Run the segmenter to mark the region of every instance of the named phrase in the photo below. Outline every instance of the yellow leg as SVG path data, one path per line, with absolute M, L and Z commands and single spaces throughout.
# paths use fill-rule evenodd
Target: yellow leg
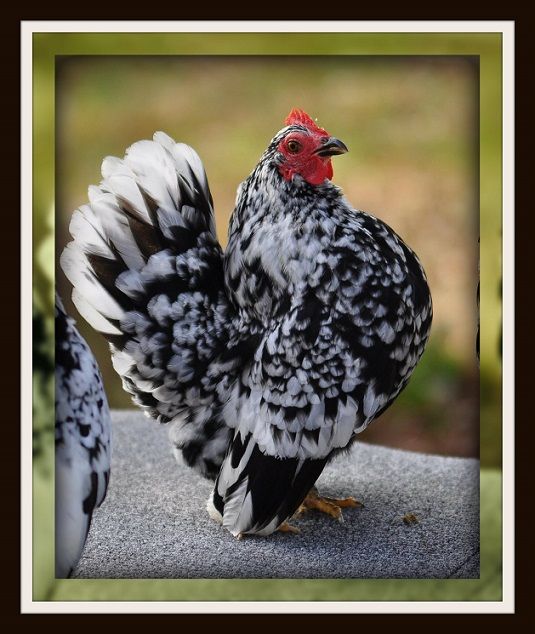
M 288 522 L 284 522 L 277 530 L 281 532 L 289 533 L 298 534 L 300 533 L 300 529 L 294 526 L 289 524 Z
M 343 522 L 343 518 L 341 509 L 349 507 L 356 508 L 364 505 L 353 497 L 349 497 L 340 499 L 321 496 L 316 487 L 312 487 L 307 496 L 299 508 L 296 513 L 298 515 L 313 509 L 323 512 L 336 519 Z

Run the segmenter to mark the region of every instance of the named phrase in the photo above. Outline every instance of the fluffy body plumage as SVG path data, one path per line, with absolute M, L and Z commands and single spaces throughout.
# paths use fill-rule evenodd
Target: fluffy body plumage
M 352 208 L 332 182 L 331 156 L 348 150 L 302 113 L 291 113 L 287 126 L 276 135 L 250 176 L 241 184 L 230 225 L 228 246 L 224 254 L 215 237 L 211 196 L 201 161 L 192 149 L 157 132 L 153 141 L 139 141 L 128 150 L 124 160 L 105 159 L 101 186 L 90 189 L 90 203 L 75 212 L 70 229 L 74 238 L 62 255 L 62 267 L 75 287 L 73 298 L 83 316 L 109 339 L 114 366 L 136 403 L 160 422 L 172 422 L 171 436 L 176 450 L 191 467 L 216 480 L 208 511 L 233 534 L 270 534 L 294 513 L 328 461 L 352 443 L 356 435 L 390 405 L 406 384 L 423 351 L 431 325 L 431 299 L 425 276 L 417 257 L 386 223 Z
M 87 344 L 76 329 L 74 321 L 66 314 L 60 299 L 56 295 L 55 316 L 56 347 L 55 445 L 56 449 L 55 490 L 55 537 L 56 577 L 63 578 L 70 576 L 80 558 L 90 526 L 93 512 L 104 500 L 110 476 L 111 440 L 111 418 L 98 365 Z

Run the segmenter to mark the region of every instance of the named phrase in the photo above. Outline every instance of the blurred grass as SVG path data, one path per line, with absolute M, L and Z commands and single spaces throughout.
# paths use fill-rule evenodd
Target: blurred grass
M 447 421 L 450 408 L 467 423 L 462 444 L 470 456 L 477 446 L 477 373 L 473 356 L 477 255 L 478 159 L 481 172 L 480 205 L 481 235 L 481 456 L 484 466 L 501 464 L 500 360 L 497 352 L 500 323 L 499 277 L 500 273 L 501 119 L 500 38 L 494 34 L 292 34 L 288 35 L 80 34 L 39 34 L 34 36 L 34 320 L 36 339 L 34 391 L 35 462 L 34 471 L 34 598 L 39 599 L 169 599 L 244 598 L 240 582 L 186 582 L 54 582 L 52 575 L 53 514 L 51 501 L 53 461 L 52 429 L 53 417 L 50 366 L 53 295 L 51 279 L 51 207 L 56 199 L 56 252 L 68 241 L 67 224 L 71 210 L 86 201 L 86 186 L 99 181 L 99 164 L 107 153 L 121 156 L 128 145 L 160 128 L 195 147 L 205 162 L 216 204 L 219 235 L 223 243 L 237 185 L 247 175 L 289 109 L 297 104 L 319 118 L 319 123 L 348 143 L 350 153 L 335 162 L 335 182 L 343 187 L 352 203 L 385 219 L 417 250 L 428 272 L 435 303 L 435 323 L 430 345 L 408 389 L 381 423 L 368 430 L 392 429 L 381 442 L 433 447 L 452 453 L 446 433 L 457 437 L 456 420 Z M 500 593 L 500 474 L 494 471 L 482 472 L 482 581 L 376 581 L 300 582 L 300 599 L 443 600 L 499 599 Z M 106 385 L 115 406 L 128 405 L 109 366 L 107 350 L 80 321 L 79 325 L 103 365 Z M 248 585 L 252 599 L 291 598 L 296 590 L 277 581 Z M 202 55 L 241 54 L 249 57 L 195 58 L 192 53 Z M 61 272 L 56 278 L 65 300 L 69 291 Z M 277 52 L 284 55 L 307 54 L 311 57 L 253 57 Z M 477 58 L 480 62 L 481 92 L 477 100 Z M 144 55 L 187 55 L 185 57 L 122 57 Z M 476 150 L 479 126 L 481 154 Z M 416 55 L 402 59 L 386 55 Z M 428 411 L 431 401 L 439 405 Z

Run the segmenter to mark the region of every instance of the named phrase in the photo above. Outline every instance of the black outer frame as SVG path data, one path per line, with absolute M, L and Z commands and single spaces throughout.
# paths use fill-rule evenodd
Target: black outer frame
M 515 615 L 465 614 L 417 615 L 371 614 L 274 615 L 220 615 L 183 614 L 179 615 L 45 615 L 47 624 L 58 626 L 62 622 L 83 632 L 85 621 L 92 632 L 99 622 L 116 628 L 120 619 L 142 627 L 164 618 L 180 628 L 203 625 L 221 631 L 233 624 L 244 630 L 256 630 L 261 623 L 269 628 L 278 625 L 288 628 L 308 628 L 311 624 L 332 629 L 341 625 L 366 626 L 371 619 L 393 629 L 435 626 L 444 619 L 446 627 L 464 624 L 471 628 L 480 625 L 514 625 L 521 631 L 535 620 L 532 614 L 534 543 L 533 537 L 534 511 L 529 484 L 533 475 L 530 455 L 534 445 L 532 420 L 528 420 L 528 389 L 532 388 L 533 364 L 530 354 L 533 349 L 533 316 L 531 312 L 530 292 L 533 287 L 532 271 L 533 226 L 533 115 L 535 104 L 531 62 L 535 56 L 532 21 L 523 3 L 524 11 L 510 3 L 506 9 L 485 18 L 495 20 L 514 20 L 515 24 L 515 280 L 515 516 Z M 16 240 L 5 240 L 0 255 L 0 270 L 5 274 L 3 287 L 8 293 L 2 313 L 11 323 L 3 329 L 2 345 L 7 378 L 3 386 L 4 406 L 8 411 L 3 432 L 12 435 L 3 442 L 2 466 L 12 482 L 20 453 L 20 432 L 14 421 L 21 418 L 16 383 L 21 370 L 15 359 L 20 358 L 20 349 L 14 333 L 20 333 L 20 286 L 15 285 L 13 272 L 20 274 L 20 249 Z M 21 20 L 66 19 L 60 10 L 47 6 L 45 11 L 10 15 L 10 8 L 5 9 L 1 44 L 6 50 L 2 59 L 6 60 L 5 77 L 13 85 L 3 101 L 5 126 L 3 131 L 8 151 L 4 154 L 9 167 L 20 165 L 20 69 L 12 62 L 20 46 L 20 24 Z M 3 567 L 10 563 L 13 568 L 4 587 L 2 621 L 6 623 L 33 625 L 43 615 L 20 615 L 20 557 L 13 545 L 20 544 L 20 497 L 16 487 L 4 487 L 4 527 L 9 531 L 3 542 Z M 481 20 L 481 11 L 469 11 L 465 3 L 452 1 L 448 5 L 449 12 L 431 15 L 429 3 L 414 3 L 413 8 L 403 7 L 403 15 L 390 13 L 389 20 L 428 19 Z M 303 4 L 285 5 L 282 11 L 268 16 L 270 5 L 248 5 L 246 15 L 238 9 L 233 16 L 228 8 L 212 11 L 209 19 L 303 19 Z M 20 232 L 20 223 L 15 210 L 20 207 L 17 180 L 5 180 L 11 185 L 3 188 L 5 233 L 10 236 Z M 380 19 L 373 5 L 359 5 L 357 11 L 329 9 L 316 19 Z M 169 19 L 169 16 L 141 15 L 132 3 L 117 3 L 114 16 L 110 10 L 104 19 Z M 201 10 L 180 5 L 180 14 L 172 19 L 202 19 Z M 69 19 L 89 19 L 80 5 L 77 17 L 71 6 Z

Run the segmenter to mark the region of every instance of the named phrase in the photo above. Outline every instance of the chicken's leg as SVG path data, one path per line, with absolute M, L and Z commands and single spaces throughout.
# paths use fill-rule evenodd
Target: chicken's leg
M 294 514 L 294 518 L 306 512 L 311 509 L 314 509 L 327 514 L 343 523 L 342 508 L 351 507 L 357 508 L 364 505 L 353 497 L 349 497 L 340 499 L 321 496 L 314 485 L 310 490 L 305 499 L 301 505 Z M 280 532 L 296 534 L 300 534 L 300 529 L 285 521 L 276 529 Z M 241 540 L 245 535 L 239 532 L 237 539 Z
M 315 509 L 321 512 L 325 513 L 338 520 L 343 522 L 342 508 L 351 507 L 356 508 L 364 505 L 353 497 L 349 497 L 340 499 L 321 496 L 315 486 L 312 487 L 307 496 L 295 514 L 300 515 L 311 509 Z

